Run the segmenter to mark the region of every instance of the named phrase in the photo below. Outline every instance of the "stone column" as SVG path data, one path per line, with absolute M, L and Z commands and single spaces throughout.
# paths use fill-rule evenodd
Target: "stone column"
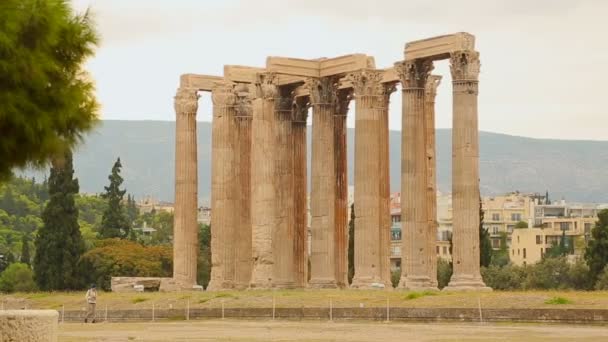
M 312 147 L 312 155 L 311 226 L 312 239 L 311 244 L 311 278 L 308 286 L 315 288 L 337 288 L 336 273 L 335 246 L 335 231 L 336 219 L 335 212 L 337 197 L 336 184 L 337 186 L 336 163 L 336 146 L 334 112 L 337 93 L 337 84 L 333 78 L 309 78 L 305 84 L 310 93 L 310 101 L 313 108 Z
M 174 260 L 173 267 L 173 277 L 179 286 L 186 288 L 190 288 L 197 283 L 198 232 L 197 217 L 197 148 L 196 115 L 198 104 L 197 90 L 190 88 L 180 88 L 177 92 L 174 103 L 176 114 L 176 141 L 175 164 L 175 199 L 173 256 Z
M 294 185 L 294 142 L 292 117 L 293 113 L 291 90 L 289 87 L 279 87 L 278 96 L 275 100 L 275 118 L 276 122 L 274 138 L 274 153 L 272 157 L 274 160 L 276 200 L 275 224 L 272 239 L 274 257 L 274 273 L 272 286 L 278 288 L 296 288 L 295 253 L 294 243 L 296 236 L 295 228 Z
M 255 93 L 255 89 L 253 85 L 241 84 L 236 84 L 236 139 L 237 143 L 236 148 L 236 162 L 237 168 L 236 173 L 238 210 L 236 212 L 238 221 L 233 239 L 235 239 L 236 257 L 236 267 L 235 288 L 240 289 L 244 289 L 248 287 L 251 279 L 252 261 L 251 195 L 251 147 L 252 141 L 251 137 L 252 119 L 252 103 Z
M 212 134 L 212 192 L 211 205 L 212 209 L 211 224 L 211 242 L 212 264 L 211 275 L 208 290 L 230 289 L 235 287 L 237 255 L 235 234 L 239 220 L 239 206 L 238 179 L 237 175 L 239 167 L 237 163 L 238 153 L 237 129 L 234 84 L 227 82 L 217 82 L 212 90 L 213 111 Z
M 428 232 L 429 234 L 427 211 L 427 159 L 426 150 L 424 106 L 425 100 L 425 87 L 428 75 L 432 69 L 432 61 L 422 60 L 414 60 L 399 63 L 395 66 L 403 84 L 402 159 L 401 201 L 402 211 L 402 274 L 399 287 L 407 289 L 429 289 L 433 288 L 429 275 L 429 264 Z
M 334 165 L 336 176 L 335 223 L 335 241 L 336 281 L 339 288 L 348 287 L 348 189 L 347 164 L 347 128 L 346 121 L 348 109 L 348 105 L 352 97 L 352 90 L 342 90 L 338 92 L 334 116 L 334 142 L 335 154 Z
M 253 117 L 251 133 L 252 137 L 251 154 L 251 209 L 252 231 L 252 274 L 250 288 L 270 288 L 272 284 L 275 257 L 272 244 L 273 232 L 277 230 L 276 223 L 276 174 L 274 157 L 276 152 L 275 126 L 278 124 L 275 115 L 275 99 L 278 95 L 278 88 L 275 82 L 277 77 L 270 73 L 260 74 L 257 84 L 257 97 L 253 101 Z
M 479 183 L 479 153 L 477 97 L 478 95 L 479 53 L 475 51 L 459 51 L 453 53 L 450 58 L 453 89 L 453 121 L 452 144 L 452 192 L 453 214 L 453 275 L 445 290 L 490 290 L 484 283 L 480 275 L 479 236 L 479 200 L 480 196 Z
M 294 256 L 295 282 L 297 287 L 306 287 L 308 274 L 307 235 L 308 207 L 307 196 L 308 192 L 307 183 L 307 134 L 308 98 L 302 97 L 294 101 L 292 130 L 294 146 L 293 150 L 294 158 L 294 207 L 295 223 Z
M 435 102 L 436 92 L 442 77 L 437 75 L 430 75 L 427 80 L 425 90 L 425 103 L 424 108 L 425 114 L 426 144 L 427 168 L 427 201 L 428 237 L 429 277 L 434 288 L 438 287 L 437 276 L 437 255 L 436 251 L 438 223 L 437 220 L 436 173 L 435 122 Z
M 381 130 L 384 108 L 385 86 L 381 83 L 382 72 L 374 70 L 365 70 L 351 74 L 347 77 L 353 85 L 356 103 L 355 124 L 355 216 L 355 272 L 351 288 L 376 288 L 382 284 L 388 288 L 382 273 L 382 265 L 389 262 L 382 259 L 389 254 L 382 249 L 390 247 L 381 245 L 384 241 L 380 238 L 382 229 L 382 205 L 381 179 L 385 177 L 382 169 Z
M 380 127 L 380 149 L 381 153 L 380 166 L 380 202 L 380 224 L 381 226 L 379 239 L 381 248 L 381 274 L 385 284 L 390 288 L 392 288 L 390 261 L 390 252 L 391 230 L 392 222 L 390 212 L 390 162 L 389 139 L 389 111 L 390 95 L 396 90 L 395 83 L 385 84 L 384 95 L 381 99 L 380 107 L 382 108 Z

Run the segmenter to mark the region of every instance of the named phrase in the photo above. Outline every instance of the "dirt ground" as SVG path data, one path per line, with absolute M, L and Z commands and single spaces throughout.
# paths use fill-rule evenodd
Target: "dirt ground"
M 302 342 L 323 341 L 576 341 L 608 341 L 608 327 L 598 326 L 543 325 L 533 324 L 449 324 L 437 323 L 419 324 L 368 322 L 306 322 L 214 320 L 206 321 L 151 323 L 107 323 L 93 324 L 73 323 L 60 325 L 59 341 L 73 342 L 94 341 L 252 341 L 298 341 Z

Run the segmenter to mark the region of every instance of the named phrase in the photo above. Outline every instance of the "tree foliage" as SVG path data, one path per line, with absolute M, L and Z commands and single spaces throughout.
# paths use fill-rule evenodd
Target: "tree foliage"
M 82 134 L 92 128 L 96 121 L 97 103 L 95 99 L 93 82 L 84 71 L 82 67 L 86 60 L 93 55 L 98 38 L 89 13 L 75 14 L 67 0 L 1 0 L 0 5 L 0 81 L 0 131 L 2 135 L 0 142 L 0 179 L 6 178 L 14 167 L 23 167 L 30 163 L 41 166 L 52 158 L 62 154 L 82 139 Z
M 0 274 L 0 292 L 30 292 L 36 290 L 36 285 L 33 278 L 33 272 L 27 264 L 21 263 L 13 263 Z
M 23 233 L 22 238 L 22 246 L 20 258 L 20 262 L 28 265 L 29 266 L 31 262 L 30 245 L 30 240 L 28 235 Z
M 598 220 L 591 232 L 591 241 L 589 241 L 585 254 L 585 259 L 589 267 L 591 276 L 593 280 L 597 280 L 602 272 L 605 270 L 608 265 L 608 209 L 605 209 L 598 213 Z
M 109 186 L 104 187 L 105 192 L 102 196 L 107 202 L 107 206 L 103 214 L 100 230 L 100 238 L 126 238 L 130 236 L 131 225 L 127 216 L 126 208 L 122 203 L 126 190 L 121 190 L 120 187 L 123 183 L 123 179 L 120 174 L 122 165 L 119 157 L 112 167 L 111 173 L 108 178 L 110 182 Z
M 348 232 L 348 283 L 351 284 L 354 276 L 355 271 L 354 262 L 354 242 L 355 236 L 354 232 L 355 226 L 355 219 L 354 202 L 351 206 L 350 218 Z
M 490 265 L 492 259 L 493 251 L 490 238 L 489 232 L 485 229 L 483 225 L 484 219 L 484 211 L 483 211 L 481 198 L 480 197 L 479 206 L 479 215 L 480 221 L 479 226 L 480 260 L 480 265 L 486 267 Z
M 172 273 L 172 248 L 169 246 L 145 246 L 132 241 L 115 238 L 111 239 L 99 240 L 96 247 L 88 251 L 83 255 L 80 266 L 82 271 L 86 276 L 87 283 L 94 283 L 105 290 L 110 290 L 111 281 L 111 277 L 127 276 L 130 277 L 171 277 Z
M 78 180 L 73 178 L 74 172 L 72 162 L 72 156 L 70 152 L 66 152 L 63 159 L 53 161 L 48 182 L 50 199 L 45 208 L 42 216 L 44 224 L 39 230 L 35 241 L 36 253 L 34 260 L 35 278 L 40 290 L 61 290 L 76 289 L 81 286 L 77 265 L 84 250 L 84 244 L 82 239 L 78 222 L 78 211 L 75 205 L 75 196 L 79 190 Z
M 442 258 L 437 258 L 437 272 L 438 288 L 441 289 L 447 286 L 451 278 L 453 271 L 453 267 L 452 263 L 447 261 Z
M 211 268 L 211 226 L 203 224 L 199 224 L 199 247 L 200 251 L 198 257 L 198 271 L 197 280 L 198 284 L 206 288 L 210 280 Z

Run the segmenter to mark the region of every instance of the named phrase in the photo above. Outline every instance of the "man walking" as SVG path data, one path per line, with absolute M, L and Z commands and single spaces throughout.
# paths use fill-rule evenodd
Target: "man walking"
M 91 322 L 95 324 L 95 312 L 97 293 L 95 284 L 92 284 L 90 288 L 87 292 L 85 296 L 88 304 L 86 317 L 84 322 L 87 323 L 90 317 L 92 319 Z

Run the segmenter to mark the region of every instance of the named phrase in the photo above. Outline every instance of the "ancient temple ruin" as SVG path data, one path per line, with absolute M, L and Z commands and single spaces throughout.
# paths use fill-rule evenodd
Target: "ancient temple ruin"
M 472 34 L 459 33 L 406 43 L 403 59 L 390 68 L 377 69 L 373 57 L 361 54 L 311 60 L 268 56 L 265 68 L 226 65 L 223 76 L 182 75 L 175 100 L 176 120 L 176 164 L 174 242 L 174 278 L 184 289 L 196 284 L 198 246 L 196 213 L 197 209 L 197 170 L 196 119 L 198 92 L 211 92 L 213 104 L 212 155 L 212 273 L 208 290 L 258 288 L 347 288 L 348 206 L 347 199 L 346 118 L 350 101 L 355 102 L 355 273 L 351 288 L 391 287 L 389 255 L 390 234 L 388 109 L 390 97 L 399 82 L 403 91 L 401 164 L 402 242 L 402 274 L 399 287 L 409 289 L 437 289 L 435 242 L 437 229 L 435 192 L 436 188 L 434 100 L 440 76 L 431 75 L 434 60 L 450 59 L 453 93 L 452 191 L 453 201 L 453 255 L 454 271 L 448 289 L 487 289 L 479 274 L 479 164 L 477 102 L 480 62 Z M 307 245 L 307 152 L 312 154 L 310 197 L 311 226 L 310 275 Z M 306 136 L 308 109 L 312 107 L 312 149 L 307 151 Z

